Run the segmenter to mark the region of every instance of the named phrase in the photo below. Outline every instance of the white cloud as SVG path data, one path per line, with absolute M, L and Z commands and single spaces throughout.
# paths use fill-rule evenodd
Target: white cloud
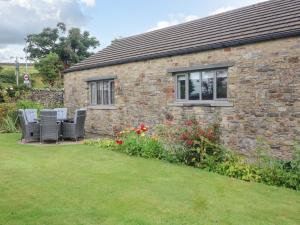
M 171 26 L 179 24 L 179 23 L 188 22 L 199 18 L 198 16 L 194 15 L 185 15 L 181 13 L 180 14 L 172 15 L 170 15 L 168 20 L 165 20 L 157 22 L 156 26 L 148 30 L 149 31 L 153 31 L 159 29 L 165 28 Z
M 164 20 L 157 22 L 156 26 L 148 30 L 149 31 L 153 31 L 159 29 L 165 28 L 171 26 L 176 25 L 180 23 L 187 22 L 200 18 L 199 16 L 195 15 L 186 15 L 182 13 L 178 13 L 180 14 L 173 14 L 169 15 L 169 19 L 168 20 Z M 239 8 L 245 6 L 262 2 L 267 1 L 269 0 L 242 0 L 238 5 L 232 6 L 225 6 L 221 7 L 210 13 L 209 14 L 209 15 L 213 15 L 225 12 Z
M 23 57 L 23 59 L 20 59 L 20 62 L 24 62 L 25 61 L 24 58 L 25 57 L 24 54 L 23 50 L 24 46 L 22 45 L 17 44 L 15 45 L 6 45 L 0 46 L 0 62 L 14 62 L 16 56 L 17 57 Z M 12 57 L 14 58 L 11 58 Z
M 209 15 L 213 15 L 226 12 L 237 8 L 233 7 L 234 6 L 225 6 L 227 7 L 222 7 L 216 10 Z
M 24 39 L 26 38 L 27 34 L 40 32 L 44 27 L 48 26 L 53 27 L 59 22 L 65 22 L 68 27 L 72 26 L 81 27 L 85 25 L 88 19 L 88 18 L 83 12 L 83 7 L 88 6 L 93 6 L 96 0 L 24 0 L 0 0 L 0 61 L 8 60 L 8 57 L 12 55 L 24 55 L 22 50 L 24 47 Z
M 245 6 L 258 3 L 263 2 L 268 0 L 248 0 L 246 1 L 241 1 L 239 5 L 233 6 L 224 6 L 220 8 L 217 9 L 208 15 L 213 15 L 226 12 L 232 10 Z
M 80 1 L 86 5 L 86 6 L 91 7 L 95 6 L 96 2 L 96 0 L 82 0 Z

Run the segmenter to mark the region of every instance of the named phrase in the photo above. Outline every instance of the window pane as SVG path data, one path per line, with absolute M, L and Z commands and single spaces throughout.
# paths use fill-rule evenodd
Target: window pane
M 115 104 L 115 99 L 114 101 L 115 97 L 115 90 L 114 81 L 111 81 L 110 84 L 111 84 L 110 89 L 111 103 L 111 104 Z
M 189 100 L 200 100 L 200 72 L 192 72 L 194 73 L 190 73 L 189 80 Z
M 185 86 L 186 82 L 186 76 L 184 75 L 179 75 L 181 76 L 177 76 L 177 99 L 186 99 L 186 95 L 185 94 L 186 90 Z
M 108 105 L 109 103 L 109 81 L 103 81 L 103 103 L 104 105 Z
M 203 71 L 202 74 L 202 100 L 213 100 L 214 98 L 214 76 L 215 72 L 213 71 Z
M 98 81 L 97 84 L 97 104 L 102 104 L 102 97 L 103 93 L 102 92 L 103 86 L 103 82 L 102 81 Z
M 217 98 L 227 98 L 227 71 L 225 70 L 221 70 L 217 71 L 216 75 L 217 89 Z
M 97 90 L 96 83 L 94 82 L 90 84 L 90 104 L 92 105 L 96 105 L 97 103 Z

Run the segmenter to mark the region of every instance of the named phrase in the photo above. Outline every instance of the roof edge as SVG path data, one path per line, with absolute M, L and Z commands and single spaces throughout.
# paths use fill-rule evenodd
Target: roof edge
M 112 61 L 103 63 L 96 64 L 76 67 L 67 69 L 64 72 L 65 74 L 73 72 L 93 69 L 105 67 L 110 66 L 123 64 L 142 61 L 167 57 L 189 54 L 200 52 L 217 49 L 229 47 L 233 47 L 243 45 L 256 43 L 266 41 L 279 39 L 284 38 L 300 36 L 300 29 L 292 31 L 275 33 L 274 33 L 247 38 L 243 39 L 239 39 L 230 41 L 217 43 L 204 46 L 202 46 L 177 50 L 173 50 L 161 53 L 149 54 L 150 55 L 139 56 Z

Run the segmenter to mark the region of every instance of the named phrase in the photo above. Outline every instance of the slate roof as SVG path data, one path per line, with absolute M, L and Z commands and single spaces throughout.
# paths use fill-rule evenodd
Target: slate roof
M 64 71 L 69 72 L 90 69 L 132 62 L 144 60 L 171 56 L 199 52 L 214 49 L 227 47 L 287 37 L 300 36 L 300 0 L 272 0 L 264 2 L 208 17 L 158 30 L 153 31 L 142 34 L 120 39 L 114 42 L 109 46 L 88 58 Z

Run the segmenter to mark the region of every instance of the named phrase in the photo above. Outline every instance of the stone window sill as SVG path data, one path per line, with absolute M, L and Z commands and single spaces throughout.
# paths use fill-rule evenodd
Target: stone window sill
M 86 107 L 90 110 L 117 110 L 117 107 L 113 105 L 98 105 L 92 106 L 93 105 Z
M 233 103 L 226 101 L 203 101 L 199 102 L 175 102 L 167 105 L 177 107 L 232 107 L 234 106 Z

